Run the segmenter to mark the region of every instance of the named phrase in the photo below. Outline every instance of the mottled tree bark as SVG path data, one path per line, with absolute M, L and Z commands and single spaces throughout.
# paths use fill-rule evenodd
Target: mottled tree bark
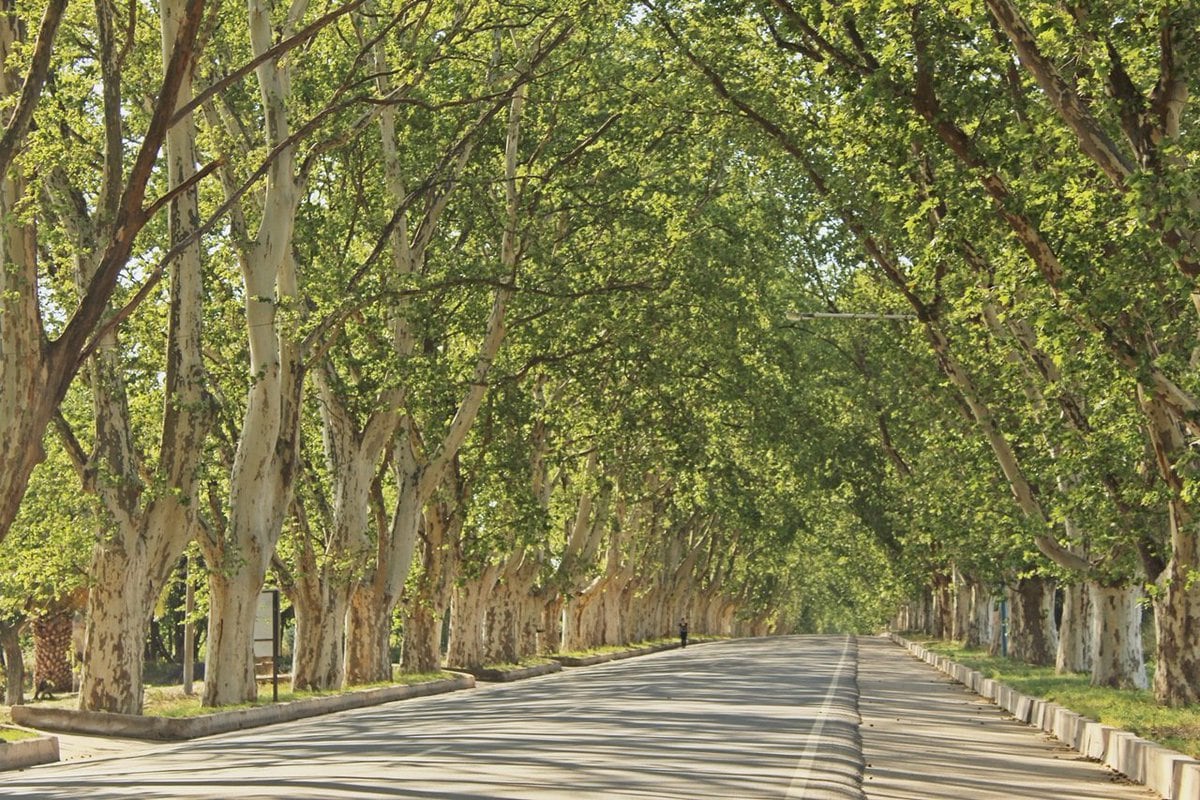
M 1033 665 L 1044 666 L 1054 665 L 1056 656 L 1057 640 L 1053 617 L 1053 585 L 1044 578 L 1021 578 L 1011 593 L 1009 654 L 1011 658 Z

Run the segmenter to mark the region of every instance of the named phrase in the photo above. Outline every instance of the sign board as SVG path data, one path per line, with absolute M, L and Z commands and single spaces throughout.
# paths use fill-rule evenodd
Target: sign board
M 274 702 L 278 702 L 278 666 L 279 644 L 279 589 L 263 589 L 257 600 L 254 631 L 254 660 L 270 659 Z
M 273 658 L 277 652 L 275 642 L 277 627 L 275 623 L 276 616 L 278 589 L 264 589 L 259 595 L 257 599 L 254 630 L 254 659 L 262 659 Z

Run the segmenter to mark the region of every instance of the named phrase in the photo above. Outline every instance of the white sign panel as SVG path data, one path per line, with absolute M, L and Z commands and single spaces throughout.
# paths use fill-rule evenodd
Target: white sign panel
M 260 593 L 257 600 L 254 631 L 254 655 L 255 659 L 264 658 L 271 658 L 274 654 L 274 614 L 275 594 L 277 590 L 265 590 Z

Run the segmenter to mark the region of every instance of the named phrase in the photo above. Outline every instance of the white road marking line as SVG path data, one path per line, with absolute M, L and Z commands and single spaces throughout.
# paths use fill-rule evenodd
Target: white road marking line
M 795 771 L 786 796 L 789 800 L 803 797 L 812 776 L 817 754 L 822 738 L 822 733 L 828 713 L 839 688 L 850 652 L 851 637 L 847 635 L 843 650 L 830 685 L 818 714 L 818 718 L 814 727 L 808 738 L 808 742 Z

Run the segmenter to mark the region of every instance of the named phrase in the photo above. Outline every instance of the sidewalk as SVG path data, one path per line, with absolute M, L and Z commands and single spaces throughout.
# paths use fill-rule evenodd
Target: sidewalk
M 1142 786 L 1130 783 L 1104 766 L 1085 759 L 1039 731 L 1009 719 L 999 707 L 971 693 L 886 639 L 860 636 L 858 674 L 865 768 L 863 787 L 868 800 L 1110 800 L 1153 800 L 1159 796 Z
M 118 757 L 127 757 L 156 749 L 160 749 L 173 744 L 169 743 L 134 739 L 57 733 L 50 733 L 59 739 L 60 762 L 69 762 L 87 759 L 100 759 Z

